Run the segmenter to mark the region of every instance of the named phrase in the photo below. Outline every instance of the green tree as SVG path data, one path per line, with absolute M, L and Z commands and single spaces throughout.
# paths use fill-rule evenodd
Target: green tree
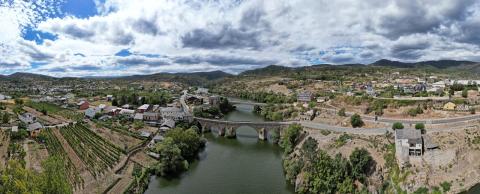
M 302 152 L 308 157 L 310 157 L 315 154 L 315 153 L 317 149 L 318 144 L 316 140 L 311 137 L 308 137 L 302 145 Z
M 352 177 L 353 177 L 358 180 L 363 180 L 365 177 L 365 175 L 370 167 L 373 161 L 373 159 L 368 151 L 364 148 L 355 148 L 353 152 L 351 153 L 350 157 L 350 161 L 352 165 Z
M 198 153 L 205 145 L 205 140 L 199 136 L 199 135 L 195 129 L 189 128 L 191 129 L 184 130 L 180 128 L 175 128 L 167 132 L 165 136 L 171 138 L 176 145 L 180 148 L 182 157 L 188 160 L 191 160 L 197 157 Z
M 446 181 L 445 181 L 441 183 L 440 182 L 440 186 L 441 186 L 443 191 L 446 192 L 450 191 L 451 185 L 451 183 Z
M 67 173 L 65 168 L 64 161 L 61 157 L 57 156 L 51 156 L 41 164 L 44 170 L 40 175 L 40 189 L 42 193 L 55 194 L 64 194 L 73 193 L 72 188 L 68 181 Z
M 19 161 L 15 160 L 9 160 L 7 165 L 0 176 L 0 193 L 12 194 L 23 193 L 27 193 L 40 194 L 41 192 L 36 184 L 39 180 L 37 176 L 30 171 L 26 170 Z
M 393 130 L 400 129 L 404 129 L 404 128 L 403 124 L 399 122 L 395 122 L 394 124 L 393 122 L 392 128 Z
M 285 153 L 289 153 L 292 152 L 300 135 L 301 129 L 302 131 L 302 126 L 298 124 L 292 124 L 285 130 L 283 136 L 281 136 L 280 141 L 280 145 L 284 150 Z
M 345 108 L 341 108 L 338 112 L 338 116 L 340 116 L 345 117 L 346 115 Z
M 421 133 L 424 134 L 425 134 L 426 130 L 425 132 L 425 125 L 422 123 L 418 123 L 415 125 L 415 129 L 420 130 L 421 130 Z
M 355 113 L 355 114 L 351 116 L 350 121 L 350 122 L 352 126 L 352 127 L 356 128 L 357 127 L 362 127 L 364 124 L 363 120 L 361 119 L 360 115 L 359 115 Z
M 10 115 L 6 112 L 5 112 L 2 117 L 2 122 L 5 124 L 9 123 L 10 119 Z
M 463 98 L 467 98 L 468 96 L 468 90 L 467 89 L 463 89 L 462 92 L 462 94 L 461 94 Z
M 152 168 L 155 174 L 161 176 L 165 176 L 179 173 L 187 169 L 188 163 L 182 156 L 181 149 L 176 145 L 174 141 L 171 137 L 167 137 L 161 142 L 157 144 L 155 148 L 154 147 L 155 152 L 159 154 L 159 158 L 157 163 Z

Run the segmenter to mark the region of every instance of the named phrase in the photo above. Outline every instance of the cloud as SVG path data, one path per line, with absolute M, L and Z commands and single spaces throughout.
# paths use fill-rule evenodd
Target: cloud
M 424 1 L 408 0 L 341 0 L 331 1 L 305 0 L 286 1 L 238 0 L 216 1 L 192 0 L 179 1 L 161 0 L 109 0 L 95 1 L 97 15 L 81 18 L 60 13 L 62 2 L 50 0 L 32 2 L 19 0 L 0 1 L 0 24 L 2 28 L 0 39 L 0 74 L 19 71 L 46 72 L 56 76 L 109 75 L 121 75 L 162 72 L 221 70 L 234 73 L 273 64 L 293 67 L 323 63 L 341 64 L 346 63 L 367 63 L 383 58 L 405 61 L 446 59 L 477 60 L 480 53 L 480 2 L 473 0 L 428 0 Z M 32 41 L 23 38 L 27 30 L 52 35 L 54 39 L 37 38 L 43 41 Z M 128 52 L 118 53 L 126 48 Z

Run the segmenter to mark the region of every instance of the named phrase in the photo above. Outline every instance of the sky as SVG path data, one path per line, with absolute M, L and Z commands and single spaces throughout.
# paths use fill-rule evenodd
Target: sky
M 480 1 L 475 0 L 275 0 L 32 0 L 0 0 L 0 74 L 11 74 L 17 72 L 28 72 L 60 77 L 69 76 L 118 76 L 164 72 L 191 72 L 220 70 L 235 74 L 246 70 L 272 65 L 280 65 L 293 67 L 327 63 L 332 64 L 360 63 L 368 64 L 380 59 L 387 59 L 407 62 L 446 59 L 480 61 Z

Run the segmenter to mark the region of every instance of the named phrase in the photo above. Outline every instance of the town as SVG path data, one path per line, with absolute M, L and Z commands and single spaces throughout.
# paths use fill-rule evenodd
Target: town
M 277 75 L 260 76 L 254 81 L 249 81 L 249 73 L 239 77 L 225 77 L 214 80 L 203 86 L 191 85 L 181 81 L 168 81 L 96 79 L 67 80 L 49 77 L 35 78 L 33 74 L 17 74 L 1 82 L 2 93 L 0 97 L 3 137 L 1 166 L 5 168 L 12 159 L 23 161 L 27 170 L 42 171 L 42 162 L 52 155 L 60 154 L 65 162 L 67 178 L 75 193 L 104 192 L 142 192 L 146 187 L 145 179 L 163 156 L 158 147 L 176 129 L 193 129 L 197 135 L 210 132 L 230 138 L 235 138 L 239 126 L 247 126 L 257 129 L 258 139 L 282 143 L 282 137 L 288 133 L 282 130 L 297 125 L 302 127 L 305 134 L 299 136 L 293 143 L 299 146 L 313 138 L 322 149 L 333 155 L 337 153 L 348 155 L 355 148 L 364 148 L 375 163 L 374 170 L 365 171 L 368 180 L 362 182 L 363 188 L 371 192 L 378 190 L 387 177 L 405 180 L 390 185 L 412 192 L 431 184 L 433 189 L 441 187 L 444 192 L 461 191 L 477 184 L 476 179 L 469 179 L 472 173 L 478 172 L 474 165 L 466 165 L 480 156 L 477 150 L 480 136 L 477 109 L 480 96 L 477 84 L 480 80 L 455 79 L 439 74 L 422 75 L 398 71 L 394 68 L 387 70 L 374 68 L 364 72 L 359 71 L 349 79 L 334 80 L 310 78 L 295 78 Z M 224 116 L 242 105 L 253 106 L 252 112 L 266 120 L 261 122 L 222 121 Z M 297 190 L 302 187 L 293 178 Z M 332 71 L 342 72 L 347 70 L 340 68 Z M 261 72 L 273 67 L 268 67 L 257 71 Z M 20 80 L 21 85 L 11 87 Z

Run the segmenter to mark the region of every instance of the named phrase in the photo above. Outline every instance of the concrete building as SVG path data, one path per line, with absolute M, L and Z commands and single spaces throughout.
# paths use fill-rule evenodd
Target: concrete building
M 412 156 L 421 156 L 423 153 L 423 140 L 421 132 L 421 130 L 409 129 L 398 129 L 396 130 L 395 131 L 395 138 L 396 156 L 400 163 L 402 165 L 409 161 L 409 157 Z
M 310 102 L 313 98 L 313 94 L 311 92 L 307 91 L 303 92 L 298 93 L 297 98 L 297 102 L 306 103 Z

